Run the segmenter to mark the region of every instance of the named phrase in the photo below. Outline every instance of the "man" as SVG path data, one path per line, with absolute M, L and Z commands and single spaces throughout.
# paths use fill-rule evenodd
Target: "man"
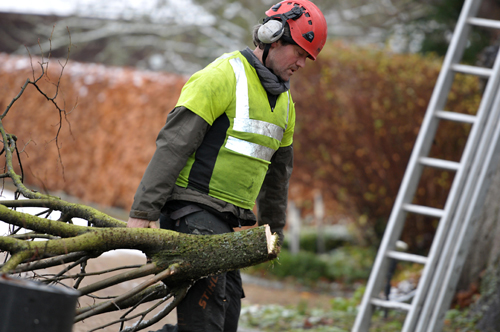
M 286 215 L 288 184 L 293 165 L 293 134 L 295 123 L 295 110 L 289 90 L 289 80 L 294 73 L 305 65 L 307 57 L 314 61 L 326 42 L 327 28 L 323 13 L 309 0 L 287 0 L 279 3 L 267 11 L 263 24 L 254 28 L 254 50 L 247 49 L 225 54 L 191 77 L 185 85 L 175 108 L 170 114 L 156 141 L 157 149 L 140 183 L 131 209 L 128 227 L 156 227 L 159 218 L 161 228 L 194 234 L 216 234 L 232 232 L 234 227 L 254 225 L 257 220 L 251 209 L 257 201 L 259 225 L 269 224 L 272 231 L 277 233 L 282 241 Z M 220 275 L 199 280 L 190 289 L 184 300 L 177 307 L 178 331 L 236 332 L 243 293 L 239 271 L 232 271 Z

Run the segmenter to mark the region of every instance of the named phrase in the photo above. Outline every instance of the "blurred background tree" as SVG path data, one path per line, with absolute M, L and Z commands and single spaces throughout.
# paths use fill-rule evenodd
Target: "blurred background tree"
M 375 249 L 381 237 L 425 111 L 449 41 L 464 0 L 315 0 L 327 18 L 329 39 L 343 42 L 329 42 L 315 64 L 300 71 L 292 82 L 295 101 L 299 110 L 295 147 L 297 152 L 290 194 L 305 215 L 312 211 L 313 191 L 319 188 L 324 195 L 328 224 L 346 220 L 358 230 L 360 242 Z M 53 58 L 65 57 L 68 45 L 67 26 L 71 34 L 71 60 L 120 67 L 125 66 L 188 75 L 202 68 L 223 53 L 252 46 L 251 30 L 277 0 L 161 0 L 143 1 L 139 7 L 116 0 L 82 5 L 75 1 L 73 13 L 65 15 L 17 14 L 0 12 L 0 52 L 27 55 L 26 46 L 33 55 L 52 48 Z M 70 150 L 63 155 L 68 183 L 50 183 L 58 178 L 48 173 L 40 177 L 49 190 L 64 190 L 72 195 L 127 209 L 143 170 L 154 150 L 154 138 L 176 99 L 185 78 L 124 69 L 75 64 L 68 72 L 67 100 L 79 100 L 79 110 L 71 114 L 75 142 L 62 148 Z M 498 260 L 500 250 L 491 250 L 500 232 L 495 229 L 496 218 L 492 217 L 472 256 L 475 267 L 466 269 L 471 277 L 461 285 L 466 289 L 478 277 L 488 261 Z M 469 63 L 480 62 L 487 67 L 498 48 L 498 32 L 476 29 L 473 33 L 463 61 Z M 417 192 L 417 198 L 421 204 L 439 207 L 453 178 L 447 171 L 423 175 L 425 180 Z M 481 92 L 480 80 L 460 77 L 447 107 L 466 114 L 477 105 Z M 416 217 L 402 233 L 412 252 L 424 253 L 429 248 L 437 222 Z M 459 159 L 465 142 L 458 136 L 470 129 L 462 126 L 444 128 L 432 149 L 451 160 Z M 8 73 L 1 65 L 21 70 L 17 62 L 3 59 L 0 63 L 1 91 L 11 92 L 25 78 L 19 73 Z M 13 122 L 14 126 L 25 126 L 26 132 L 35 135 L 35 129 L 41 121 L 37 116 L 38 101 L 32 100 L 23 109 L 35 113 Z M 486 18 L 500 18 L 500 0 L 484 0 L 478 16 Z M 39 167 L 51 157 L 46 149 L 40 154 L 30 151 L 31 162 Z M 89 182 L 87 171 L 98 170 Z M 73 151 L 82 151 L 79 155 L 69 156 Z M 116 85 L 116 76 L 123 80 Z M 87 181 L 79 181 L 82 174 Z
M 187 1 L 157 0 L 137 2 L 109 1 L 101 2 L 75 2 L 73 9 L 65 16 L 0 12 L 0 52 L 26 54 L 25 44 L 33 54 L 39 53 L 40 48 L 36 41 L 40 39 L 43 49 L 49 49 L 47 37 L 51 35 L 53 25 L 58 26 L 51 38 L 53 56 L 64 56 L 67 46 L 67 33 L 63 27 L 68 27 L 72 35 L 72 42 L 77 47 L 72 50 L 72 60 L 116 66 L 131 66 L 143 69 L 159 70 L 188 75 L 203 67 L 222 53 L 252 45 L 251 32 L 253 27 L 262 20 L 265 11 L 277 1 L 273 0 L 191 0 Z M 322 9 L 328 22 L 330 39 L 342 39 L 364 45 L 368 44 L 386 47 L 397 52 L 434 52 L 443 56 L 464 0 L 332 0 L 316 0 L 316 4 Z M 474 62 L 475 55 L 497 37 L 486 31 L 478 31 L 471 40 L 466 59 Z M 499 17 L 500 0 L 485 0 L 481 10 L 485 17 Z

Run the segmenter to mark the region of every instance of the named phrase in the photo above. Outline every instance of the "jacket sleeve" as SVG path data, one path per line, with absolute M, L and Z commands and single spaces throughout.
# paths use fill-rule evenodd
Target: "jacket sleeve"
M 258 216 L 257 217 L 259 225 L 268 224 L 271 228 L 272 233 L 277 233 L 280 239 L 280 243 L 283 243 L 284 236 L 283 231 L 286 221 L 286 215 L 288 196 L 289 181 L 293 168 L 293 145 L 279 148 L 273 156 L 261 189 L 257 199 Z
M 154 221 L 159 219 L 161 209 L 167 200 L 172 191 L 178 176 L 180 172 L 185 165 L 188 158 L 198 148 L 210 126 L 204 119 L 184 107 L 180 106 L 169 113 L 166 123 L 157 136 L 156 145 L 156 150 L 145 172 L 134 197 L 134 201 L 129 216 L 133 218 L 144 219 Z

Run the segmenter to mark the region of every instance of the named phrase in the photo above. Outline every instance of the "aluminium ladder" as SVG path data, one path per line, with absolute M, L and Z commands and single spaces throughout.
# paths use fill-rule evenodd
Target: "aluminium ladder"
M 500 156 L 500 91 L 498 87 L 492 107 L 490 118 L 484 129 L 484 133 L 473 163 L 460 201 L 444 246 L 440 254 L 440 261 L 432 279 L 428 295 L 424 303 L 416 331 L 441 331 L 446 313 L 449 308 L 464 264 L 467 257 L 468 250 L 478 222 L 485 197 L 493 176 L 498 167 Z M 500 62 L 497 55 L 496 65 L 499 66 Z
M 500 29 L 500 21 L 483 19 L 475 17 L 482 0 L 466 0 L 464 4 L 454 33 L 411 156 L 369 279 L 352 332 L 368 331 L 374 306 L 408 311 L 402 331 L 439 331 L 446 311 L 449 307 L 459 274 L 465 260 L 478 208 L 482 204 L 492 171 L 496 166 L 499 153 L 500 129 L 498 124 L 500 112 L 499 82 L 500 78 L 500 62 L 498 54 L 493 69 L 463 65 L 459 64 L 466 46 L 471 26 L 477 26 Z M 414 297 L 411 304 L 383 300 L 378 297 L 391 259 L 423 264 L 424 268 Z M 439 224 L 429 253 L 426 257 L 396 251 L 396 244 L 402 232 L 407 212 L 439 218 Z M 461 114 L 443 110 L 456 72 L 489 78 L 476 115 Z M 424 167 L 438 168 L 457 172 L 456 173 L 443 210 L 439 209 L 411 204 Z M 456 162 L 428 157 L 430 149 L 440 121 L 450 121 L 473 124 L 470 132 L 460 162 Z

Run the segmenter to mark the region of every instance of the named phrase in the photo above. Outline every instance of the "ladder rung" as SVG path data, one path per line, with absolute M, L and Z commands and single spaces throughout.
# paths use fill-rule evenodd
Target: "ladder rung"
M 476 116 L 467 114 L 458 113 L 440 110 L 435 112 L 436 117 L 440 118 L 441 119 L 459 122 L 474 124 L 476 121 Z
M 500 21 L 488 19 L 478 18 L 476 18 L 472 17 L 468 19 L 468 23 L 469 23 L 472 25 L 484 27 L 500 29 Z
M 440 209 L 422 206 L 418 205 L 410 204 L 404 204 L 403 207 L 405 211 L 410 212 L 416 213 L 418 214 L 430 216 L 437 217 L 439 218 L 443 216 L 444 212 L 444 210 Z
M 492 70 L 492 69 L 473 66 L 467 65 L 458 64 L 454 64 L 450 66 L 454 71 L 466 74 L 470 74 L 482 77 L 486 77 L 487 78 L 491 76 Z
M 417 263 L 422 264 L 426 264 L 428 259 L 427 257 L 418 255 L 412 254 L 396 251 L 388 251 L 386 255 L 390 258 L 396 259 L 400 261 L 404 261 Z
M 419 160 L 421 164 L 426 166 L 444 169 L 457 171 L 460 167 L 460 163 L 458 162 L 444 160 L 440 159 L 425 157 L 420 157 Z
M 373 305 L 385 308 L 394 309 L 398 309 L 408 311 L 413 307 L 409 304 L 400 302 L 391 301 L 387 301 L 379 299 L 372 298 L 370 301 Z

